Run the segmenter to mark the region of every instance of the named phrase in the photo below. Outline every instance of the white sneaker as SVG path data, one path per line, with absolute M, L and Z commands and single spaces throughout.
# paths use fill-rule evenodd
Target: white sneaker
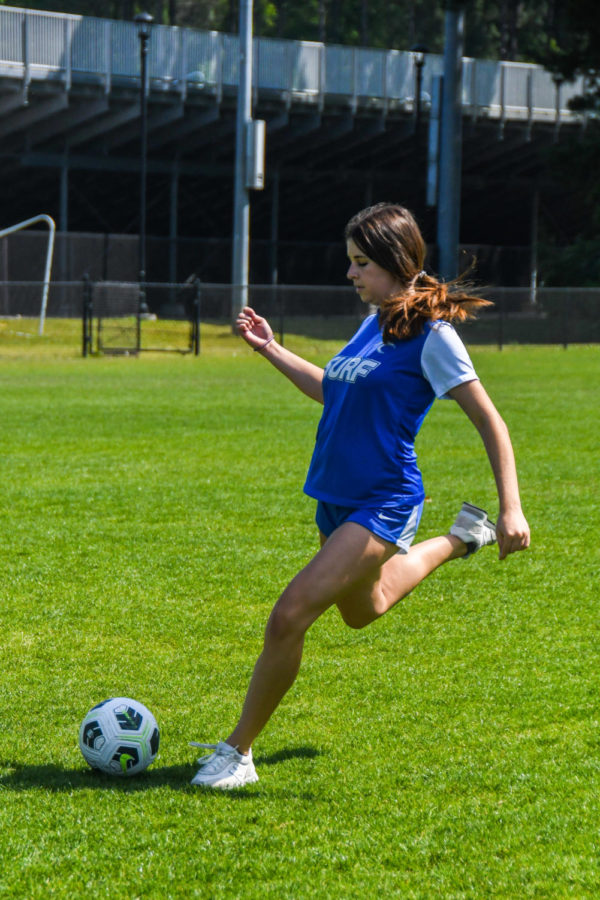
M 214 747 L 214 752 L 198 760 L 200 767 L 190 784 L 198 786 L 222 789 L 226 790 L 257 782 L 258 778 L 252 759 L 252 753 L 250 749 L 247 754 L 241 754 L 236 749 L 225 742 L 221 742 L 216 745 L 199 745 L 201 746 Z
M 450 534 L 459 537 L 467 546 L 467 553 L 464 559 L 484 546 L 494 544 L 496 540 L 496 525 L 488 519 L 486 511 L 468 502 L 464 502 L 454 523 L 450 529 Z

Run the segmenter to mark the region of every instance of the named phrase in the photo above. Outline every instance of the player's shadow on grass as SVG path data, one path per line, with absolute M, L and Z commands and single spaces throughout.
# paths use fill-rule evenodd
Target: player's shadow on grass
M 8 773 L 0 775 L 0 790 L 26 791 L 40 787 L 56 793 L 87 789 L 115 790 L 125 793 L 131 793 L 150 790 L 165 786 L 177 789 L 189 788 L 191 778 L 196 770 L 195 762 L 191 759 L 189 764 L 165 766 L 156 763 L 140 774 L 129 778 L 124 778 L 107 775 L 91 768 L 63 768 L 55 764 L 29 765 L 14 762 L 0 761 L 0 769 L 8 769 Z M 295 758 L 311 759 L 319 755 L 319 751 L 310 747 L 296 747 L 282 750 L 272 754 L 257 757 L 256 762 L 262 766 L 273 766 Z
M 254 757 L 254 762 L 260 766 L 273 766 L 291 759 L 313 759 L 320 755 L 320 751 L 313 747 L 308 747 L 304 746 L 300 747 L 285 748 L 269 755 L 259 755 Z

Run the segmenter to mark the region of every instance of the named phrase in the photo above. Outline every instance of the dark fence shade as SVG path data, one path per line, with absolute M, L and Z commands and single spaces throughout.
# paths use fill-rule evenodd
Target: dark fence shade
M 495 305 L 483 310 L 477 318 L 460 326 L 459 331 L 468 344 L 493 344 L 501 347 L 508 343 L 540 344 L 600 343 L 600 288 L 540 288 L 532 299 L 529 288 L 490 288 L 484 293 Z M 268 285 L 249 285 L 248 303 L 269 320 L 274 330 L 285 343 L 285 335 L 295 334 L 344 342 L 352 335 L 369 310 L 351 287 Z M 80 319 L 85 306 L 87 318 L 98 321 L 105 334 L 110 320 L 121 334 L 126 318 L 142 333 L 142 349 L 152 349 L 143 346 L 144 316 L 139 316 L 139 284 L 130 281 L 116 282 L 84 280 L 76 282 L 51 282 L 45 317 Z M 180 284 L 150 283 L 144 287 L 151 321 L 162 323 L 166 335 L 171 323 L 181 323 L 185 326 L 206 323 L 230 324 L 232 316 L 233 286 L 221 284 L 205 284 L 195 280 Z M 21 329 L 33 331 L 40 317 L 43 283 L 39 281 L 0 282 L 0 319 L 22 319 Z
M 276 241 L 253 239 L 251 243 L 251 264 L 250 281 L 256 284 L 271 284 L 276 266 L 278 282 L 291 285 L 344 286 L 348 263 L 343 241 Z M 87 274 L 93 281 L 134 282 L 139 276 L 138 235 L 56 232 L 51 280 L 65 282 L 79 281 Z M 148 235 L 147 240 L 147 277 L 149 282 L 184 282 L 198 276 L 205 283 L 225 284 L 231 273 L 232 242 L 227 238 L 168 238 Z M 466 270 L 474 258 L 477 260 L 476 277 L 481 283 L 511 286 L 528 283 L 530 268 L 530 251 L 528 247 L 462 245 L 460 264 Z M 43 279 L 48 237 L 47 230 L 33 228 L 6 236 L 0 242 L 0 281 L 35 281 Z M 435 248 L 431 245 L 429 252 L 430 266 L 435 267 Z

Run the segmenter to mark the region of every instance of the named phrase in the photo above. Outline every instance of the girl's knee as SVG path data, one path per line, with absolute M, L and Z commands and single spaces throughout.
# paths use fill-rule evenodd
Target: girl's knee
M 285 592 L 274 606 L 266 626 L 266 639 L 281 641 L 287 638 L 302 636 L 309 626 L 305 623 L 301 604 L 294 602 L 294 598 Z

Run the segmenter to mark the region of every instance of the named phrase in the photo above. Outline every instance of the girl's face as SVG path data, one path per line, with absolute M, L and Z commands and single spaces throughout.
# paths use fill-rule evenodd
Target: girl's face
M 391 273 L 381 267 L 359 250 L 354 241 L 350 239 L 347 243 L 347 253 L 350 263 L 347 273 L 347 278 L 352 282 L 362 301 L 379 306 L 385 300 L 402 291 L 402 285 Z

